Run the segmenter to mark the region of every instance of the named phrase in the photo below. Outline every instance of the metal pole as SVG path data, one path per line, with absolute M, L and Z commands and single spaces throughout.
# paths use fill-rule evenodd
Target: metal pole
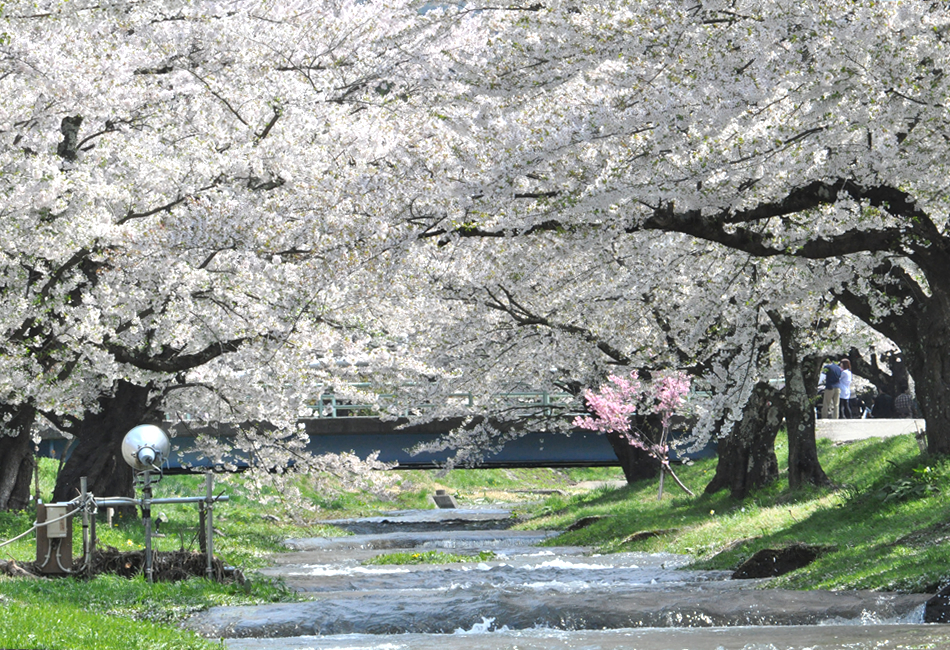
M 86 476 L 80 477 L 80 505 L 82 508 L 82 536 L 84 564 L 83 569 L 87 576 L 92 576 L 92 564 L 89 534 L 89 514 L 86 506 L 88 498 L 88 481 Z
M 143 494 L 142 503 L 143 519 L 145 534 L 145 575 L 148 583 L 153 583 L 152 555 L 151 536 L 151 517 L 150 510 L 152 493 L 150 483 L 150 472 L 147 470 L 143 472 Z
M 206 519 L 207 531 L 206 535 L 207 545 L 207 565 L 206 572 L 209 579 L 214 579 L 213 552 L 213 477 L 212 472 L 206 472 Z
M 95 503 L 98 507 L 117 506 L 139 506 L 141 503 L 139 499 L 124 497 L 112 497 L 110 498 L 96 498 Z M 151 505 L 165 504 L 196 503 L 204 504 L 207 500 L 207 496 L 195 496 L 191 497 L 151 498 Z M 220 495 L 214 498 L 215 503 L 229 501 L 229 495 Z

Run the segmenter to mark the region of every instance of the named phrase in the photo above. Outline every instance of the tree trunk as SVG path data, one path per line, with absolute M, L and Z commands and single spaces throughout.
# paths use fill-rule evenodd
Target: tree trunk
M 718 442 L 718 459 L 715 476 L 705 489 L 705 494 L 711 494 L 729 488 L 732 499 L 744 499 L 754 489 L 766 486 L 777 480 L 779 474 L 774 442 L 782 423 L 782 406 L 780 392 L 766 381 L 760 381 L 755 387 L 743 411 L 743 417 L 735 426 L 731 434 Z
M 905 306 L 900 314 L 876 315 L 862 298 L 845 289 L 837 294 L 846 308 L 869 325 L 894 341 L 902 351 L 902 358 L 914 380 L 916 398 L 926 422 L 927 451 L 932 454 L 950 455 L 950 349 L 947 344 L 950 339 L 950 257 L 945 244 L 922 252 L 912 258 L 923 271 L 929 283 L 930 295 L 921 292 L 913 276 L 897 265 L 884 263 L 874 275 L 898 280 L 905 289 L 905 294 L 913 297 L 913 302 Z
M 859 349 L 852 348 L 847 356 L 851 360 L 853 374 L 869 381 L 879 391 L 893 397 L 898 395 L 902 386 L 907 384 L 909 377 L 901 352 L 888 351 L 880 355 L 872 351 L 869 360 L 865 358 Z M 882 362 L 890 372 L 881 367 Z
M 617 457 L 628 485 L 646 479 L 654 479 L 659 475 L 660 461 L 644 450 L 634 446 L 621 434 L 607 431 L 606 435 Z
M 32 435 L 32 427 L 35 420 L 35 410 L 30 406 L 22 406 L 14 412 L 12 419 L 0 429 L 0 510 L 9 511 L 24 510 L 30 503 L 30 489 L 36 465 Z
M 927 451 L 932 454 L 950 455 L 950 346 L 950 260 L 944 250 L 934 253 L 937 270 L 928 274 L 928 278 L 940 271 L 941 283 L 933 283 L 933 293 L 929 298 L 916 301 L 916 313 L 904 319 L 903 327 L 891 336 L 904 353 L 903 357 L 914 380 L 915 397 L 926 422 Z
M 821 467 L 818 459 L 815 429 L 815 406 L 808 388 L 815 384 L 805 379 L 814 377 L 816 368 L 805 368 L 806 360 L 801 350 L 792 320 L 771 310 L 768 314 L 779 334 L 782 351 L 785 382 L 784 395 L 786 424 L 789 446 L 789 488 L 795 490 L 806 484 L 832 486 L 831 482 Z
M 121 443 L 126 433 L 135 426 L 148 422 L 156 416 L 149 404 L 150 387 L 135 385 L 120 379 L 113 395 L 100 398 L 98 412 L 86 412 L 76 431 L 76 444 L 58 476 L 53 497 L 55 501 L 68 501 L 78 496 L 81 477 L 87 477 L 89 490 L 98 497 L 134 497 L 133 471 L 121 457 Z
M 646 479 L 654 479 L 660 475 L 661 461 L 648 452 L 633 445 L 621 434 L 611 432 L 606 434 L 608 439 L 624 473 L 625 478 L 629 484 Z M 638 414 L 634 416 L 632 425 L 646 436 L 651 442 L 659 442 L 662 431 L 662 424 L 659 414 L 652 414 L 644 416 Z
M 926 422 L 927 451 L 931 454 L 950 455 L 950 349 L 947 345 L 948 338 L 939 341 L 936 335 L 926 334 L 918 343 L 919 349 L 913 354 L 907 354 L 906 359 L 915 383 L 915 397 Z M 950 332 L 944 332 L 944 336 L 950 336 Z M 941 329 L 950 329 L 944 325 Z

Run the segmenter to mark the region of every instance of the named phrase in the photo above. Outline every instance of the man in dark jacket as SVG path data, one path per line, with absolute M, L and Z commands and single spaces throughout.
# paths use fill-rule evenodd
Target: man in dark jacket
M 838 419 L 839 409 L 841 368 L 836 363 L 832 362 L 824 366 L 822 375 L 824 387 L 822 411 L 822 418 L 833 419 Z

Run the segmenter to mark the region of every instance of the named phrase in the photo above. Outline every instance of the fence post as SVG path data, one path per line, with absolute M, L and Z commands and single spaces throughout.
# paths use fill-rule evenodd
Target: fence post
M 206 472 L 206 527 L 207 525 L 206 540 L 207 566 L 206 571 L 208 579 L 214 578 L 213 552 L 213 474 L 210 472 Z

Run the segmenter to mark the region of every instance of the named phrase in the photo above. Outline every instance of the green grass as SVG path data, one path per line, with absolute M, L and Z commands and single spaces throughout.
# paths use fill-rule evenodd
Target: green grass
M 65 578 L 49 580 L 3 580 L 0 584 L 0 647 L 33 648 L 208 648 L 217 646 L 173 625 L 193 612 L 212 606 L 285 600 L 288 594 L 278 586 L 260 582 L 248 594 L 235 585 L 223 585 L 203 579 L 149 585 L 142 579 L 128 579 L 112 576 L 100 576 L 90 582 Z
M 560 490 L 567 491 L 580 481 L 623 480 L 622 470 L 615 467 L 599 468 L 568 468 L 564 469 L 536 468 L 487 469 L 481 470 L 458 469 L 444 474 L 429 470 L 398 470 L 393 473 L 393 485 L 382 498 L 373 498 L 365 494 L 344 492 L 330 495 L 323 495 L 304 488 L 303 492 L 321 512 L 325 518 L 375 514 L 382 510 L 432 508 L 431 495 L 438 489 L 445 489 L 461 503 L 469 505 L 486 505 L 501 503 L 541 501 L 549 492 Z
M 144 650 L 194 650 L 222 647 L 194 635 L 165 626 L 142 622 L 133 624 L 120 617 L 106 616 L 90 613 L 71 605 L 62 605 L 55 601 L 42 604 L 26 604 L 5 600 L 0 603 L 0 643 L 3 647 L 23 649 L 64 650 L 88 649 L 133 648 Z
M 551 499 L 525 527 L 561 529 L 584 517 L 599 517 L 591 525 L 549 541 L 548 545 L 589 545 L 601 552 L 640 551 L 687 553 L 697 558 L 697 568 L 733 569 L 759 549 L 783 547 L 797 542 L 833 548 L 810 566 L 774 580 L 771 584 L 788 588 L 863 589 L 932 592 L 950 579 L 950 460 L 921 457 L 912 435 L 880 440 L 868 440 L 841 445 L 819 440 L 819 455 L 824 469 L 838 487 L 834 489 L 807 488 L 792 493 L 783 479 L 741 502 L 732 501 L 725 491 L 710 496 L 701 493 L 716 469 L 714 459 L 678 468 L 678 474 L 698 496 L 692 499 L 668 484 L 664 500 L 657 501 L 656 481 L 646 481 L 619 489 L 604 489 L 568 498 Z M 786 444 L 782 436 L 776 444 L 781 466 L 785 461 Z M 631 541 L 631 537 L 644 532 L 660 533 Z

